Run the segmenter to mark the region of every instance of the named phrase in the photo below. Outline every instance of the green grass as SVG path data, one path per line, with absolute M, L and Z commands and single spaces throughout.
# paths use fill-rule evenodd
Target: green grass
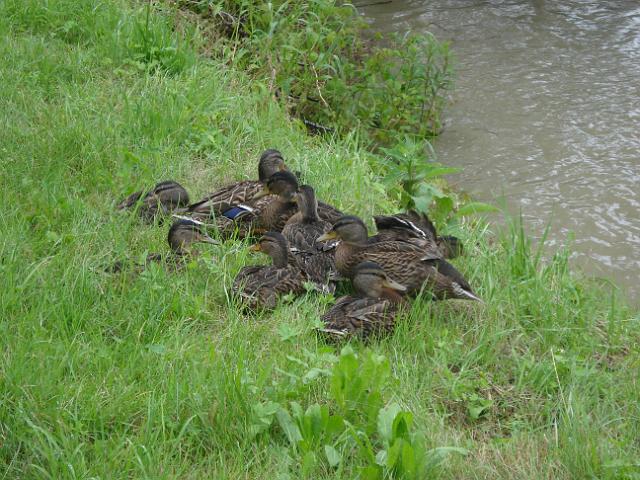
M 197 198 L 228 180 L 255 175 L 257 157 L 264 148 L 277 147 L 324 199 L 363 216 L 393 210 L 368 166 L 369 154 L 352 138 L 327 142 L 306 136 L 301 126 L 290 121 L 259 81 L 195 54 L 198 32 L 173 33 L 171 16 L 152 16 L 118 1 L 6 0 L 0 4 L 0 174 L 1 178 L 0 245 L 0 478 L 301 478 L 300 459 L 276 423 L 255 437 L 251 435 L 256 405 L 266 402 L 335 405 L 327 375 L 307 375 L 315 368 L 330 369 L 329 348 L 311 330 L 330 300 L 312 294 L 255 317 L 240 313 L 228 295 L 233 276 L 247 262 L 264 261 L 247 253 L 245 244 L 229 242 L 208 252 L 179 275 L 152 268 L 140 275 L 105 275 L 99 269 L 112 260 L 164 249 L 167 226 L 144 226 L 131 216 L 114 213 L 113 205 L 122 195 L 167 178 L 177 179 Z M 453 233 L 463 236 L 469 254 L 456 262 L 487 304 L 417 301 L 394 335 L 368 347 L 389 360 L 393 377 L 383 386 L 384 403 L 396 402 L 414 415 L 413 427 L 430 447 L 465 447 L 468 455 L 450 455 L 434 472 L 442 478 L 583 478 L 640 479 L 640 387 L 638 383 L 640 319 L 611 288 L 571 273 L 566 250 L 543 262 L 518 225 L 496 235 L 479 221 Z M 356 478 L 363 459 L 349 450 L 337 470 L 321 464 L 308 478 Z

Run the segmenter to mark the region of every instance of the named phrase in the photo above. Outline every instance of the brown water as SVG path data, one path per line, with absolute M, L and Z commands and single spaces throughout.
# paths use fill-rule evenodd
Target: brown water
M 545 1 L 397 0 L 382 3 L 378 0 L 357 0 L 356 5 L 374 4 L 358 8 L 382 31 L 431 31 L 441 40 L 449 40 L 456 59 L 456 86 L 447 115 L 446 130 L 436 142 L 436 152 L 441 163 L 464 168 L 464 172 L 451 180 L 479 199 L 492 201 L 503 197 L 515 212 L 521 208 L 532 235 L 539 237 L 550 222 L 550 247 L 564 244 L 573 236 L 574 262 L 588 273 L 613 279 L 638 300 L 640 291 L 640 1 Z

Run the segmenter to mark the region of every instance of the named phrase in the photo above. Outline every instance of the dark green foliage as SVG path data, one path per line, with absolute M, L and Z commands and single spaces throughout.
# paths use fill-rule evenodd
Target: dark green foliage
M 244 0 L 178 0 L 176 5 L 189 9 L 214 22 L 217 27 L 219 45 L 214 48 L 235 64 L 259 77 L 266 79 L 272 92 L 286 104 L 294 117 L 315 122 L 331 130 L 344 134 L 355 129 L 367 140 L 384 143 L 394 143 L 398 134 L 407 133 L 424 138 L 438 133 L 441 128 L 441 112 L 452 80 L 448 47 L 429 35 L 414 34 L 372 39 L 366 36 L 366 24 L 352 6 L 335 0 L 279 1 L 271 2 Z

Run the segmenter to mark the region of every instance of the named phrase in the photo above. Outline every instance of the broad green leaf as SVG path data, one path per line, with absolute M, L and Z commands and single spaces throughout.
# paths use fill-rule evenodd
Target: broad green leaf
M 383 449 L 379 451 L 376 455 L 375 459 L 377 464 L 381 466 L 385 466 L 387 461 L 387 451 Z
M 443 196 L 445 197 L 436 198 L 435 203 L 435 217 L 442 220 L 446 219 L 454 208 L 454 203 L 452 198 L 447 196 Z
M 293 415 L 296 418 L 302 418 L 303 416 L 303 411 L 301 405 L 297 402 L 291 402 L 290 404 Z
M 308 475 L 315 469 L 317 461 L 314 451 L 307 451 L 303 457 L 302 462 L 302 471 L 304 476 Z
M 446 457 L 451 454 L 457 454 L 465 456 L 470 452 L 464 448 L 456 447 L 438 447 L 428 451 L 426 454 L 429 462 L 432 466 L 436 466 L 443 462 Z
M 387 460 L 386 464 L 387 468 L 391 469 L 395 467 L 399 460 L 403 445 L 404 441 L 403 439 L 396 439 L 392 446 L 388 449 L 387 454 Z
M 264 403 L 257 403 L 252 406 L 252 423 L 250 427 L 250 432 L 253 437 L 267 430 L 271 426 L 274 416 L 281 407 L 278 403 L 269 401 Z
M 414 477 L 416 472 L 416 461 L 414 448 L 412 446 L 408 441 L 404 441 L 402 446 L 401 455 L 401 465 L 403 473 L 410 477 Z
M 331 438 L 336 437 L 344 432 L 345 428 L 344 420 L 341 416 L 337 415 L 331 415 L 326 423 L 325 428 L 327 438 Z
M 424 196 L 412 197 L 413 202 L 416 210 L 426 213 L 428 212 L 433 199 L 433 197 L 429 195 L 430 196 Z
M 468 410 L 470 417 L 474 420 L 478 420 L 486 410 L 492 406 L 493 401 L 488 399 L 479 399 L 481 400 L 475 401 L 468 406 Z
M 402 410 L 400 406 L 396 403 L 392 403 L 386 407 L 381 409 L 378 414 L 378 433 L 383 441 L 389 443 L 393 437 L 393 427 L 395 418 Z
M 399 412 L 396 416 L 393 422 L 393 438 L 402 438 L 409 441 L 409 430 L 412 424 L 413 416 L 410 412 Z
M 368 421 L 368 425 L 366 427 L 368 435 L 375 432 L 378 414 L 383 404 L 382 395 L 379 390 L 375 390 L 368 394 L 367 401 L 365 407 L 365 413 L 367 417 Z
M 282 407 L 276 402 L 269 401 L 267 402 L 254 404 L 252 408 L 254 414 L 260 418 L 269 417 L 273 416 Z
M 480 202 L 471 202 L 466 204 L 459 208 L 455 214 L 458 217 L 467 216 L 479 213 L 485 213 L 498 212 L 501 210 L 496 207 L 492 205 Z
M 277 332 L 279 336 L 282 341 L 286 341 L 292 338 L 299 336 L 302 330 L 292 328 L 291 326 L 285 323 L 279 325 Z
M 276 412 L 276 417 L 280 426 L 284 432 L 291 445 L 295 447 L 300 440 L 302 440 L 302 436 L 298 427 L 294 422 L 291 416 L 288 411 L 282 408 Z
M 360 470 L 360 474 L 359 478 L 362 480 L 383 480 L 383 473 L 381 468 L 373 465 L 364 468 Z
M 447 196 L 440 188 L 433 184 L 424 182 L 419 185 L 418 189 L 419 195 L 430 195 L 435 198 L 439 198 Z
M 329 465 L 333 468 L 339 465 L 342 459 L 340 454 L 334 447 L 329 445 L 325 445 L 324 448 L 326 457 Z
M 322 375 L 330 375 L 331 373 L 330 371 L 326 369 L 316 368 L 315 367 L 310 370 L 302 377 L 302 381 L 305 385 L 309 383 L 317 378 Z
M 328 410 L 326 406 L 322 407 L 318 404 L 313 404 L 306 410 L 304 417 L 305 423 L 309 428 L 309 433 L 316 439 L 320 438 L 324 430 L 325 423 L 324 420 L 328 420 Z
M 450 167 L 432 167 L 422 174 L 422 179 L 431 179 L 439 177 L 446 175 L 458 173 L 462 171 L 462 168 Z

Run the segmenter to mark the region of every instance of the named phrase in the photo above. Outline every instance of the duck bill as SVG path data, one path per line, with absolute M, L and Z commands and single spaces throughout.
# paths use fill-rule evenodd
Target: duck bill
M 208 235 L 204 234 L 202 234 L 201 236 L 200 234 L 199 240 L 200 242 L 214 245 L 218 245 L 221 243 Z
M 453 291 L 456 297 L 460 299 L 476 301 L 480 303 L 484 304 L 484 301 L 479 297 L 469 290 L 462 288 L 458 283 L 454 282 L 453 285 Z
M 332 240 L 337 238 L 337 233 L 333 230 L 328 232 L 317 238 L 317 241 L 322 242 Z
M 388 288 L 399 292 L 403 292 L 408 291 L 406 287 L 390 279 L 385 279 L 383 283 L 384 288 Z
M 268 188 L 265 187 L 262 191 L 258 192 L 252 199 L 252 200 L 256 200 L 264 197 L 271 194 L 271 193 Z
M 261 252 L 262 250 L 262 248 L 260 244 L 258 243 L 259 244 L 255 244 L 249 247 L 249 251 L 256 252 Z
M 466 299 L 479 302 L 479 303 L 483 304 L 485 303 L 481 298 L 477 296 L 473 293 L 468 291 L 466 291 Z
M 288 171 L 288 169 L 285 163 L 281 163 L 278 168 L 279 171 Z

